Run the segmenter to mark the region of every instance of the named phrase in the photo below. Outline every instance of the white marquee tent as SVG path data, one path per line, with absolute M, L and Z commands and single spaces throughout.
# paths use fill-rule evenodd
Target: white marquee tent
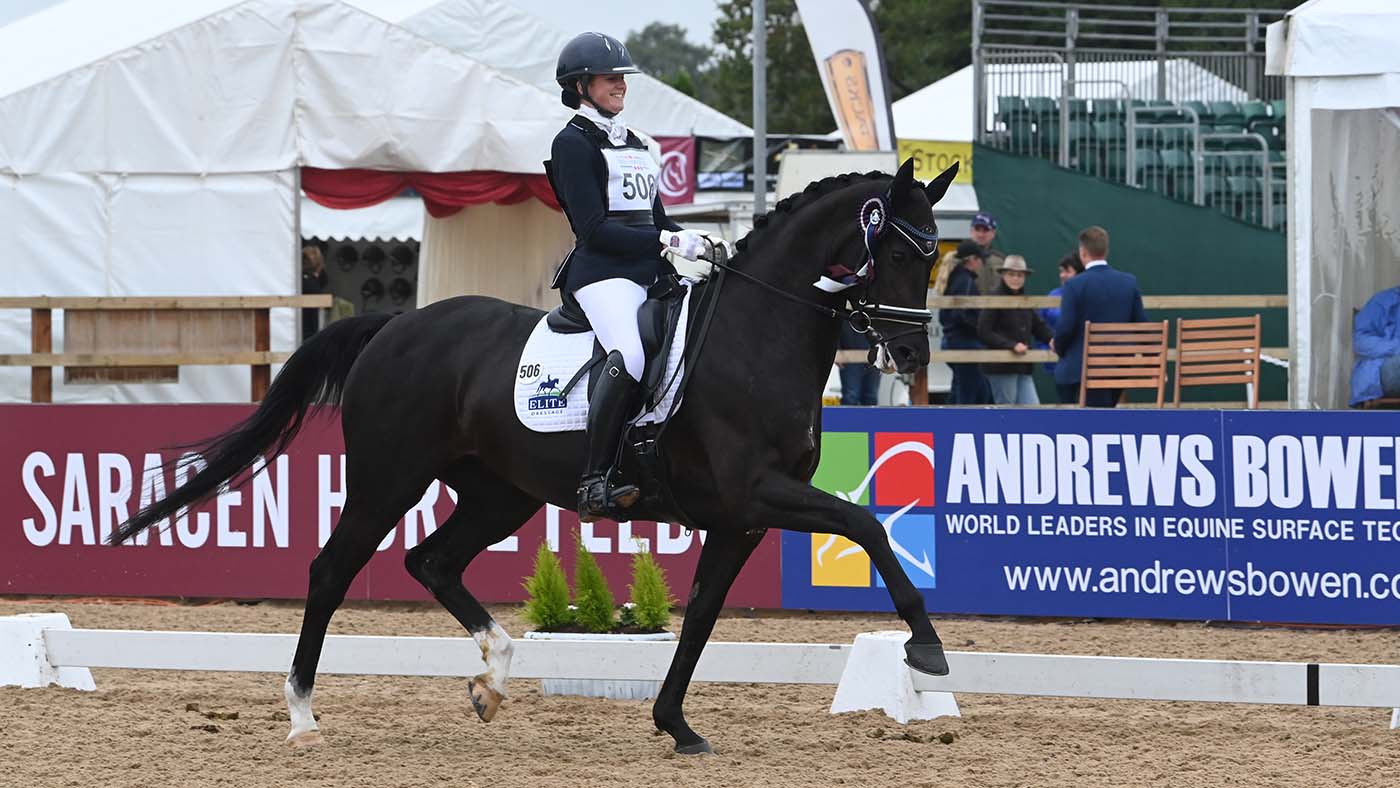
M 1268 28 L 1268 73 L 1286 75 L 1288 95 L 1288 243 L 1292 363 L 1290 401 L 1295 408 L 1339 408 L 1348 404 L 1353 315 L 1376 291 L 1400 285 L 1400 46 L 1400 5 L 1392 0 L 1311 0 Z
M 578 31 L 563 31 L 504 0 L 439 0 L 428 5 L 421 0 L 348 0 L 354 4 L 437 43 L 467 54 L 491 67 L 541 89 L 557 101 L 559 90 L 555 81 L 556 58 L 563 47 Z M 751 137 L 753 129 L 644 73 L 628 78 L 628 108 L 623 115 L 629 125 L 655 137 L 702 136 L 725 138 Z M 606 31 L 621 38 L 626 31 Z
M 569 115 L 552 95 L 338 0 L 146 0 L 138 4 L 67 0 L 0 29 L 0 244 L 4 249 L 0 295 L 277 295 L 297 293 L 297 202 L 299 167 L 444 172 L 487 170 L 536 174 L 553 135 Z M 247 399 L 248 369 L 230 367 L 186 367 L 178 384 L 65 385 L 55 380 L 55 401 L 226 401 Z M 25 352 L 29 345 L 27 312 L 0 311 L 0 352 Z M 27 369 L 0 369 L 0 400 L 27 399 Z M 296 319 L 291 310 L 276 310 L 273 325 L 273 350 L 291 349 Z M 515 235 L 531 232 L 517 221 Z M 54 329 L 61 348 L 62 320 Z

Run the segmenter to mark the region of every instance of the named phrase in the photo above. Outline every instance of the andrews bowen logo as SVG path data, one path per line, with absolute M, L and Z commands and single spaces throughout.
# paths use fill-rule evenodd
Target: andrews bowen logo
M 882 523 L 892 549 L 916 588 L 931 589 L 936 588 L 934 498 L 934 458 L 932 433 L 858 432 L 829 432 L 822 435 L 822 461 L 812 481 L 813 485 L 848 501 L 867 506 Z M 852 542 L 840 536 L 813 534 L 811 539 L 811 585 L 817 587 L 884 587 L 884 580 L 874 569 L 867 554 Z
M 567 407 L 567 399 L 559 388 L 559 378 L 548 376 L 538 384 L 537 393 L 528 399 L 528 408 L 530 412 L 545 410 L 559 410 Z

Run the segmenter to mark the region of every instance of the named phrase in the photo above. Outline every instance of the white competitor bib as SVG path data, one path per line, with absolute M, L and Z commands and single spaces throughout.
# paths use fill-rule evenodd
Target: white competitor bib
M 591 358 L 595 340 L 595 333 L 557 334 L 550 330 L 542 316 L 527 341 L 515 370 L 515 409 L 517 417 L 524 426 L 536 432 L 583 431 L 586 427 L 588 412 L 588 375 L 582 377 L 566 395 L 561 390 Z M 676 338 L 669 351 L 661 385 L 668 391 L 655 409 L 642 417 L 638 423 L 645 424 L 661 421 L 679 407 L 674 395 L 682 373 L 690 297 L 686 295 L 677 326 Z
M 609 212 L 651 211 L 658 187 L 659 167 L 647 149 L 631 148 L 602 148 L 601 152 L 607 165 L 608 175 L 607 195 Z

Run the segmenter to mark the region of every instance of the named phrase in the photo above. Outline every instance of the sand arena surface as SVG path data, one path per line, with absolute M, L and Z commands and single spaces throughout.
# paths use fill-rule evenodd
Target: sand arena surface
M 327 743 L 320 748 L 295 752 L 281 745 L 288 729 L 281 693 L 283 675 L 94 670 L 98 691 L 0 689 L 0 785 L 30 788 L 153 786 L 696 786 L 732 788 L 739 786 L 1393 786 L 1400 782 L 1400 731 L 1390 732 L 1384 710 L 1062 700 L 960 694 L 963 717 L 898 725 L 876 712 L 828 715 L 834 687 L 692 684 L 687 719 L 716 747 L 714 756 L 674 757 L 670 738 L 653 734 L 649 703 L 540 696 L 535 681 L 512 681 L 510 698 L 489 726 L 471 712 L 465 679 L 323 676 L 314 698 Z M 939 632 L 951 649 L 1132 656 L 1391 663 L 1400 660 L 1400 632 L 1393 630 L 1287 630 L 1138 622 L 955 619 L 940 620 Z M 299 603 L 185 605 L 0 599 L 0 614 L 65 611 L 77 627 L 295 633 L 302 613 Z M 858 632 L 904 627 L 891 615 L 745 613 L 730 611 L 719 620 L 715 640 L 848 643 Z M 428 604 L 352 605 L 336 613 L 331 633 L 466 636 L 444 610 Z M 513 636 L 525 631 L 516 606 L 495 606 L 492 611 Z

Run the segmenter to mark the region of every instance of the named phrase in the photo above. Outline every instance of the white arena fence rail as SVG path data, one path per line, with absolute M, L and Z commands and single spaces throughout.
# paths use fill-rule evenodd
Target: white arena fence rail
M 1400 727 L 1400 666 L 1382 665 L 1139 658 L 948 651 L 950 674 L 941 678 L 912 671 L 902 663 L 903 632 L 861 634 L 853 644 L 709 642 L 695 672 L 695 681 L 733 683 L 832 684 L 838 686 L 833 712 L 880 707 L 901 722 L 917 717 L 918 695 L 952 693 L 1001 694 L 1066 698 L 1392 708 L 1391 728 Z M 0 685 L 45 686 L 62 672 L 90 668 L 285 673 L 296 644 L 296 635 L 68 628 L 65 615 L 0 616 Z M 517 639 L 510 677 L 522 679 L 662 680 L 676 648 L 675 641 L 552 641 Z M 386 636 L 328 636 L 321 660 L 319 673 L 443 677 L 468 677 L 486 670 L 476 643 L 468 638 Z M 949 696 L 940 714 L 958 713 Z M 41 680 L 23 681 L 26 669 Z

